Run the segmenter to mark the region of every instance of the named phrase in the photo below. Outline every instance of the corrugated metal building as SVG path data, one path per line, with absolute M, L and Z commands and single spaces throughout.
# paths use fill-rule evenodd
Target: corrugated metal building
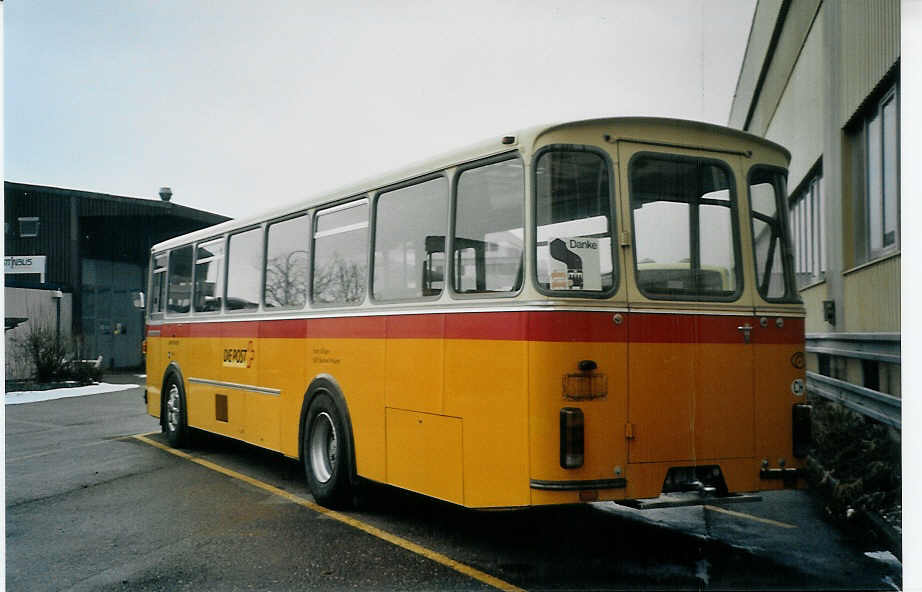
M 771 139 L 791 149 L 792 160 L 788 182 L 790 217 L 795 249 L 798 283 L 808 312 L 807 335 L 808 369 L 883 393 L 900 396 L 900 0 L 848 1 L 792 0 L 758 0 L 728 125 Z
M 187 207 L 168 201 L 133 198 L 60 188 L 4 182 L 6 339 L 8 359 L 15 363 L 16 341 L 29 331 L 29 323 L 60 324 L 63 337 L 81 336 L 85 356 L 93 358 L 101 355 L 106 367 L 133 367 L 141 364 L 140 343 L 143 337 L 143 313 L 131 305 L 131 293 L 144 290 L 150 247 L 162 240 L 225 221 L 227 217 Z M 18 372 L 7 363 L 7 377 Z

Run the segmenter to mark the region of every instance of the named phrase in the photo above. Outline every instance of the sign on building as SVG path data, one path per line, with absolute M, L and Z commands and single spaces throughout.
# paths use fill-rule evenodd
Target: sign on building
M 46 261 L 46 256 L 31 255 L 29 256 L 6 256 L 4 259 L 4 270 L 6 274 L 40 274 L 40 282 L 44 283 L 45 279 Z

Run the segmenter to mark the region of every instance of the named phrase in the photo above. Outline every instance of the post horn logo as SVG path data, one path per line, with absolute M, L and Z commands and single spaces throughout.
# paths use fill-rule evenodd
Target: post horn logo
M 253 363 L 255 359 L 255 348 L 254 341 L 250 340 L 247 345 L 247 354 L 246 367 L 251 368 Z

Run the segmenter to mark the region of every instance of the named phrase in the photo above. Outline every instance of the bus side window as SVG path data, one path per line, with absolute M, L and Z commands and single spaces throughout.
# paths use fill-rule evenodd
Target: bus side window
M 198 244 L 197 248 L 194 289 L 194 310 L 200 312 L 212 312 L 221 310 L 221 299 L 223 288 L 224 237 L 207 242 Z
M 378 198 L 376 203 L 373 293 L 376 300 L 403 300 L 439 295 L 441 290 L 444 262 L 444 239 L 447 223 L 448 201 L 448 182 L 443 176 L 383 193 Z
M 357 304 L 363 301 L 366 293 L 368 269 L 367 255 L 368 237 L 368 200 L 359 201 L 318 212 L 315 221 L 313 256 L 312 301 L 323 304 Z
M 302 215 L 297 217 L 270 224 L 268 228 L 264 294 L 265 306 L 269 308 L 301 308 L 306 302 L 308 274 L 308 261 L 307 244 L 310 232 L 308 216 Z
M 230 310 L 250 310 L 258 308 L 260 293 L 260 273 L 262 266 L 262 228 L 256 227 L 230 236 L 228 244 L 227 257 L 227 285 L 225 307 Z
M 192 245 L 172 250 L 169 256 L 169 282 L 167 302 L 167 311 L 172 314 L 183 313 L 188 313 L 190 309 L 192 292 Z
M 519 159 L 510 159 L 463 171 L 458 177 L 454 247 L 453 257 L 456 268 L 453 274 L 454 290 L 459 293 L 514 292 L 521 287 L 523 280 L 524 179 L 523 165 Z M 463 272 L 456 267 L 460 265 L 466 267 L 473 264 L 473 269 Z
M 153 261 L 153 272 L 150 293 L 150 314 L 157 314 L 162 313 L 166 294 L 166 276 L 168 256 L 165 254 L 159 254 L 154 256 Z

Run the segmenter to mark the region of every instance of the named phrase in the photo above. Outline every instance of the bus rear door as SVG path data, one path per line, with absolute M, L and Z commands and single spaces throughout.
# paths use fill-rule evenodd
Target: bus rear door
M 743 264 L 745 243 L 740 235 L 742 199 L 735 181 L 741 156 L 619 141 L 622 210 L 630 239 L 623 251 L 630 312 L 628 327 L 628 497 L 651 497 L 661 493 L 668 470 L 675 466 L 718 466 L 730 490 L 752 489 L 746 479 L 754 448 L 753 350 L 750 342 L 753 323 L 751 294 L 744 279 L 750 272 Z M 692 472 L 688 483 L 700 481 Z

